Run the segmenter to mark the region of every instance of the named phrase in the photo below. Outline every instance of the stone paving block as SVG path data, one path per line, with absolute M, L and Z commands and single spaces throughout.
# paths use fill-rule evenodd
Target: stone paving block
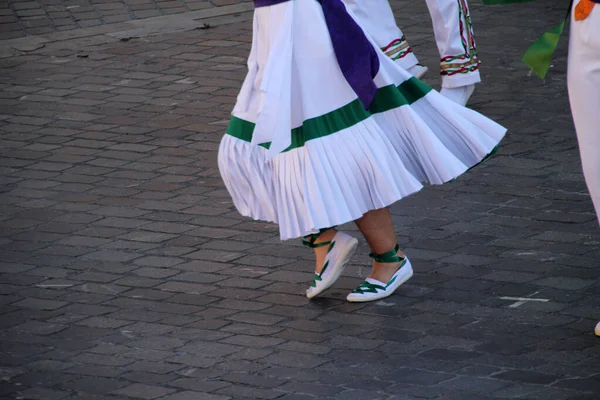
M 508 383 L 499 380 L 486 378 L 472 377 L 457 377 L 451 380 L 439 383 L 438 385 L 449 391 L 458 389 L 466 392 L 486 394 L 492 393 L 510 385 Z
M 79 365 L 76 367 L 74 367 L 67 370 L 64 372 L 76 375 L 81 375 L 91 377 L 116 378 L 123 372 L 120 369 L 109 366 L 107 367 L 91 365 Z
M 286 367 L 307 368 L 312 368 L 328 362 L 329 359 L 313 355 L 303 353 L 286 351 L 279 351 L 264 358 L 263 361 L 268 363 Z
M 322 333 L 302 332 L 296 330 L 289 329 L 285 330 L 282 330 L 276 333 L 276 336 L 283 339 L 303 342 L 310 343 L 321 343 L 325 341 L 328 337 L 327 335 Z
M 58 400 L 63 399 L 69 396 L 69 392 L 56 390 L 45 388 L 39 388 L 35 387 L 26 390 L 22 392 L 23 398 L 35 400 Z
M 579 290 L 592 285 L 596 282 L 592 279 L 583 279 L 564 277 L 548 277 L 532 282 L 533 284 L 543 286 L 547 286 L 559 289 L 572 290 Z
M 164 222 L 155 222 L 144 226 L 143 230 L 146 230 L 166 233 L 179 234 L 195 228 L 197 228 L 193 225 L 183 224 L 170 223 Z
M 219 286 L 232 287 L 246 289 L 258 289 L 267 285 L 271 282 L 267 281 L 255 279 L 238 278 L 229 278 L 219 282 Z
M 176 391 L 172 389 L 167 389 L 162 387 L 136 383 L 118 390 L 113 393 L 117 395 L 122 395 L 135 398 L 145 399 L 149 400 L 159 398 Z
M 186 340 L 193 340 L 199 338 L 201 338 L 206 341 L 214 341 L 233 336 L 230 333 L 218 331 L 219 328 L 227 324 L 219 320 L 202 320 L 195 323 L 188 325 L 184 328 L 177 329 L 170 333 L 170 336 Z
M 15 306 L 39 310 L 55 310 L 62 307 L 67 304 L 66 302 L 54 300 L 44 299 L 27 298 L 16 303 L 15 302 Z
M 53 324 L 40 321 L 29 321 L 15 327 L 14 328 L 15 331 L 38 335 L 49 335 L 60 331 L 67 328 L 66 326 L 57 324 Z
M 165 241 L 176 237 L 176 235 L 162 233 L 158 233 L 145 231 L 139 231 L 135 232 L 132 232 L 119 237 L 123 239 L 147 243 L 160 243 Z
M 113 398 L 115 397 L 111 396 L 98 395 L 85 393 L 80 393 L 73 396 L 72 395 L 72 399 L 77 400 L 110 400 L 111 398 L 115 399 Z
M 420 354 L 425 357 L 434 359 L 443 360 L 456 361 L 467 360 L 479 357 L 481 353 L 470 351 L 447 349 L 431 349 Z
M 78 321 L 78 324 L 91 327 L 106 328 L 119 328 L 128 325 L 132 323 L 131 321 L 126 321 L 105 317 L 94 317 L 84 320 Z
M 207 400 L 231 400 L 233 397 L 223 395 L 219 395 L 206 393 L 193 391 L 184 391 L 176 394 L 171 395 L 164 398 L 164 400 L 195 400 L 201 398 Z
M 243 257 L 243 253 L 232 252 L 228 251 L 205 250 L 201 250 L 196 252 L 186 255 L 187 258 L 210 261 L 221 262 L 229 262 Z
M 203 293 L 211 292 L 214 288 L 210 286 L 199 284 L 192 283 L 180 282 L 171 281 L 163 284 L 157 287 L 157 289 L 169 292 L 177 292 L 196 295 L 205 294 Z
M 438 384 L 454 378 L 454 375 L 413 369 L 401 368 L 383 376 L 383 379 L 406 383 L 422 385 Z
M 178 364 L 174 364 L 163 362 L 154 362 L 145 360 L 143 361 L 138 361 L 132 364 L 127 366 L 127 370 L 133 371 L 144 372 L 155 374 L 167 374 L 176 371 L 182 367 Z
M 242 350 L 242 347 L 233 345 L 208 342 L 200 341 L 196 341 L 179 348 L 178 350 L 182 352 L 196 354 L 200 354 L 207 357 L 220 357 L 234 353 Z
M 600 386 L 600 382 L 596 379 L 590 378 L 582 378 L 580 379 L 567 379 L 556 382 L 553 387 L 576 390 L 587 392 L 597 393 Z
M 164 300 L 170 298 L 174 295 L 166 291 L 150 288 L 141 288 L 137 288 L 129 291 L 124 296 L 139 299 L 145 299 L 155 301 Z M 145 286 L 143 281 L 137 286 Z
M 135 262 L 135 264 L 142 266 L 148 267 L 167 268 L 173 267 L 183 262 L 184 260 L 179 258 L 171 257 L 166 257 L 150 256 L 148 257 L 138 258 Z
M 133 311 L 123 310 L 117 315 L 120 315 L 127 319 L 139 322 L 127 327 L 128 332 L 131 332 L 142 335 L 160 335 L 171 331 L 175 328 L 169 325 L 152 323 L 171 315 L 167 313 L 158 313 L 150 311 L 146 311 L 136 310 L 136 315 L 133 314 Z
M 269 390 L 265 389 L 253 388 L 243 385 L 231 385 L 216 392 L 220 394 L 230 395 L 236 398 L 241 398 L 266 399 L 274 399 L 279 397 L 285 392 L 280 392 L 277 390 Z
M 173 280 L 186 282 L 205 283 L 213 283 L 221 281 L 227 278 L 226 277 L 213 274 L 207 274 L 199 272 L 184 272 L 177 275 L 172 278 Z
M 178 304 L 185 304 L 199 306 L 205 306 L 218 301 L 220 299 L 217 297 L 206 295 L 199 295 L 194 292 L 193 288 L 192 291 L 184 294 L 176 294 L 169 298 L 170 302 Z
M 212 367 L 220 361 L 214 358 L 202 357 L 197 355 L 187 354 L 182 353 L 166 359 L 165 362 L 173 363 L 178 365 L 182 368 L 186 367 L 203 368 L 207 368 Z
M 177 375 L 172 373 L 170 374 L 157 374 L 145 372 L 126 372 L 122 377 L 130 381 L 149 384 L 165 384 L 174 380 L 177 379 Z
M 307 353 L 317 355 L 325 355 L 331 351 L 331 347 L 317 344 L 313 343 L 308 343 L 290 340 L 276 347 L 280 349 L 289 351 Z
M 267 326 L 276 324 L 286 319 L 285 317 L 281 317 L 273 315 L 266 314 L 254 312 L 242 312 L 226 318 L 233 321 Z
M 206 381 L 190 378 L 183 378 L 170 382 L 170 386 L 182 389 L 190 390 L 200 392 L 214 392 L 220 389 L 230 386 L 230 384 L 226 382 L 218 381 Z
M 555 375 L 545 374 L 539 373 L 532 371 L 514 370 L 510 370 L 496 374 L 494 374 L 494 378 L 509 381 L 528 383 L 535 384 L 540 384 L 545 385 L 550 384 L 560 379 L 560 377 Z
M 239 334 L 237 334 L 221 340 L 221 342 L 226 343 L 244 346 L 253 348 L 257 348 L 270 347 L 275 346 L 283 342 L 282 339 L 266 337 L 254 336 Z
M 81 392 L 88 394 L 107 394 L 127 385 L 127 382 L 112 379 L 97 377 L 84 377 L 84 378 L 74 381 L 66 383 L 60 385 L 61 388 Z

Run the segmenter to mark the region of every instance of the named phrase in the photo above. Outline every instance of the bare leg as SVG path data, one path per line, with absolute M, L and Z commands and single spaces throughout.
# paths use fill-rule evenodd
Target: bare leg
M 323 268 L 326 257 L 328 253 L 328 246 L 315 247 L 314 249 L 316 260 L 316 265 L 315 272 L 320 274 Z M 315 244 L 331 241 L 334 237 L 337 231 L 335 228 L 331 228 L 321 234 L 315 242 Z
M 397 243 L 397 239 L 388 207 L 376 210 L 372 210 L 368 212 L 355 222 L 357 226 L 366 239 L 372 252 L 376 254 L 380 254 L 385 253 L 393 249 Z M 372 271 L 368 277 L 375 279 L 381 282 L 386 282 L 392 277 L 399 267 L 400 263 L 382 263 L 374 262 Z M 399 251 L 397 256 L 404 257 L 403 253 Z

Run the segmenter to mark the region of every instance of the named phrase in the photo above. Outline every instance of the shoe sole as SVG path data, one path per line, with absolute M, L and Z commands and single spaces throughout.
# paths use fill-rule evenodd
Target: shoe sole
M 358 240 L 354 238 L 348 242 L 344 250 L 346 251 L 343 259 L 341 259 L 337 267 L 332 269 L 332 274 L 323 285 L 321 289 L 310 293 L 306 293 L 307 298 L 311 299 L 329 289 L 339 278 L 344 270 L 346 265 L 349 261 L 357 249 L 358 245 Z
M 411 266 L 410 272 L 406 275 L 400 279 L 393 289 L 383 292 L 375 294 L 371 296 L 369 295 L 365 296 L 365 295 L 352 296 L 352 293 L 347 296 L 347 301 L 352 302 L 367 302 L 379 300 L 390 296 L 403 284 L 407 281 L 412 277 L 414 273 Z

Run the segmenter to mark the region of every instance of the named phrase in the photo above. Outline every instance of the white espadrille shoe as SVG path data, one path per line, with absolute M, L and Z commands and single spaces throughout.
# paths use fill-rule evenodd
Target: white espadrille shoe
M 310 239 L 302 242 L 307 246 L 313 248 L 329 245 L 328 253 L 325 259 L 323 267 L 320 273 L 315 273 L 315 277 L 310 287 L 306 290 L 306 294 L 309 299 L 314 297 L 331 287 L 340 276 L 348 262 L 356 250 L 358 245 L 358 240 L 347 234 L 338 231 L 331 241 L 315 244 L 314 242 L 320 234 L 310 235 Z
M 462 106 L 466 106 L 475 89 L 475 83 L 470 85 L 463 86 L 451 88 L 442 87 L 440 93 L 449 99 Z
M 383 263 L 401 263 L 397 270 L 387 283 L 382 282 L 371 278 L 368 278 L 362 283 L 351 293 L 347 297 L 348 302 L 365 302 L 378 300 L 389 296 L 404 283 L 413 276 L 413 270 L 411 264 L 407 257 L 402 258 L 396 255 L 399 248 L 397 244 L 393 251 L 378 255 L 371 253 L 370 255 L 375 261 Z
M 407 71 L 412 74 L 412 75 L 418 79 L 422 79 L 424 75 L 428 72 L 428 68 L 427 67 L 420 64 L 416 64 L 408 69 Z

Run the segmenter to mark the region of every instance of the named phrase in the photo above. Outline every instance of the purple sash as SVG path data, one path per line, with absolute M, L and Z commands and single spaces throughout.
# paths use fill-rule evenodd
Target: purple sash
M 366 109 L 368 109 L 376 94 L 377 88 L 373 80 L 378 73 L 380 65 L 377 53 L 356 21 L 350 16 L 341 0 L 315 0 L 321 4 L 337 61 L 344 76 Z M 270 6 L 286 2 L 291 0 L 254 0 L 255 7 L 261 7 Z
M 254 0 L 255 9 L 256 8 L 261 7 L 270 6 L 286 2 L 291 0 Z

